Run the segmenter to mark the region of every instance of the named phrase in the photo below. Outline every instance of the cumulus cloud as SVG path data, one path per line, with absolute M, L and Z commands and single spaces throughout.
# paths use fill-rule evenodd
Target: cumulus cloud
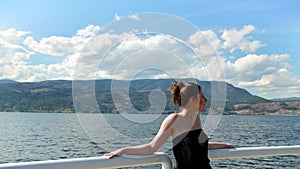
M 226 72 L 228 72 L 227 76 L 230 78 L 236 76 L 237 74 L 241 74 L 246 73 L 247 75 L 248 76 L 244 78 L 250 78 L 254 75 L 256 77 L 266 73 L 270 73 L 274 71 L 274 69 L 280 68 L 286 65 L 286 60 L 290 58 L 290 56 L 286 54 L 278 55 L 272 54 L 274 55 L 261 54 L 263 55 L 249 54 L 247 56 L 241 57 L 234 62 L 226 61 L 226 63 L 224 63 L 226 68 Z
M 98 32 L 102 30 L 103 29 L 99 26 L 95 25 L 88 25 L 88 26 L 84 28 L 77 31 L 76 36 L 77 38 L 77 36 L 87 38 L 87 37 L 91 37 L 97 35 Z
M 119 79 L 132 79 L 137 74 L 143 74 L 143 78 L 163 77 L 170 76 L 179 76 L 183 77 L 187 75 L 192 76 L 189 72 L 189 64 L 199 62 L 195 56 L 188 47 L 180 43 L 172 37 L 160 34 L 147 37 L 147 38 L 138 36 L 130 33 L 116 35 L 110 34 L 101 34 L 91 41 L 92 43 L 86 46 L 96 46 L 98 47 L 96 52 L 89 55 L 82 55 L 79 61 L 80 66 L 76 68 L 80 70 L 76 75 L 81 78 L 91 78 L 90 75 L 96 75 L 98 76 L 93 78 L 100 78 L 107 77 Z M 158 60 L 164 60 L 164 62 L 158 62 Z M 100 43 L 103 39 L 105 43 Z M 93 74 L 96 69 L 97 73 Z M 151 69 L 152 73 L 148 71 Z
M 72 37 L 54 36 L 47 37 L 43 38 L 39 41 L 36 41 L 33 37 L 29 36 L 24 40 L 24 44 L 34 51 L 37 52 L 44 54 L 56 56 L 65 56 L 72 53 L 81 51 L 83 46 L 84 45 L 89 41 L 91 37 L 97 34 L 97 32 L 101 30 L 102 29 L 98 26 L 89 25 L 85 28 L 77 31 L 76 35 Z
M 135 15 L 130 15 L 128 18 L 138 21 L 140 20 L 140 18 L 138 14 L 133 14 Z
M 221 37 L 223 41 L 224 39 L 223 48 L 225 49 L 229 49 L 231 53 L 238 49 L 243 51 L 250 52 L 255 52 L 256 50 L 257 49 L 263 46 L 263 44 L 259 41 L 257 40 L 251 41 L 251 39 L 248 35 L 254 31 L 255 29 L 256 28 L 252 25 L 246 25 L 240 30 L 234 29 L 228 30 L 224 30 L 223 29 Z
M 232 53 L 237 50 L 242 51 L 246 53 L 251 52 L 255 52 L 259 48 L 263 46 L 262 42 L 256 40 L 252 40 L 249 36 L 256 28 L 252 25 L 246 25 L 240 30 L 235 29 L 225 30 L 221 30 L 221 34 L 220 36 L 212 30 L 205 30 L 196 32 L 190 36 L 188 42 L 193 45 L 194 49 L 197 53 L 206 63 L 213 57 L 217 55 L 221 56 L 228 51 Z M 228 56 L 228 58 L 234 58 L 234 56 Z M 222 56 L 225 57 L 227 56 Z
M 220 36 L 215 32 L 211 30 L 200 31 L 195 33 L 190 37 L 188 42 L 193 45 L 194 49 L 201 57 L 205 64 L 205 68 L 208 74 L 210 80 L 222 80 L 221 77 L 226 77 L 226 81 L 240 87 L 244 87 L 256 92 L 256 94 L 270 98 L 275 97 L 270 93 L 273 91 L 277 94 L 288 97 L 293 92 L 294 96 L 300 94 L 299 77 L 289 71 L 292 67 L 288 62 L 291 56 L 287 54 L 255 54 L 256 49 L 263 48 L 264 44 L 258 40 L 252 39 L 251 34 L 255 32 L 255 27 L 252 25 L 246 25 L 240 30 L 235 28 L 227 30 L 220 30 Z M 244 52 L 246 55 L 237 57 L 233 54 L 230 56 L 223 56 L 229 52 L 233 53 L 233 52 L 238 50 Z M 283 88 L 286 88 L 287 93 L 281 92 Z M 216 51 L 219 56 L 216 56 Z M 231 57 L 231 60 L 226 59 Z M 207 39 L 209 43 L 205 40 Z
M 198 31 L 191 35 L 189 38 L 188 42 L 193 45 L 195 51 L 205 62 L 210 59 L 211 56 L 216 56 L 216 52 L 221 53 L 221 46 L 222 48 L 221 42 L 219 38 L 217 38 L 217 35 L 211 30 L 208 30 L 204 31 Z
M 121 19 L 121 17 L 117 14 L 115 14 L 114 19 L 117 21 Z
M 287 97 L 296 96 L 300 94 L 300 79 L 296 77 L 290 72 L 286 69 L 285 68 L 281 68 L 272 74 L 266 74 L 254 81 L 247 81 L 241 82 L 240 81 L 239 86 L 247 88 L 253 88 L 258 90 L 261 91 L 260 95 L 269 98 L 274 98 L 274 96 L 278 96 Z
M 54 36 L 42 38 L 40 41 L 36 41 L 31 35 L 30 37 L 30 32 L 26 31 L 20 31 L 13 28 L 2 31 L 0 31 L 0 56 L 0 64 L 1 68 L 0 73 L 0 79 L 11 79 L 21 81 L 37 81 L 51 79 L 71 79 L 74 72 L 74 68 L 78 57 L 81 50 L 85 43 L 90 40 L 91 37 L 97 33 L 101 28 L 97 26 L 90 25 L 85 28 L 77 31 L 76 35 L 72 37 L 64 37 Z M 39 55 L 41 54 L 45 54 L 48 56 L 61 56 L 65 57 L 62 62 L 50 64 L 33 64 L 28 60 L 34 55 Z
M 254 54 L 256 50 L 264 46 L 262 42 L 251 38 L 251 34 L 255 31 L 254 25 L 247 25 L 240 29 L 235 28 L 216 32 L 212 30 L 205 30 L 196 32 L 190 36 L 186 42 L 188 47 L 173 37 L 166 35 L 160 34 L 145 36 L 134 34 L 134 31 L 120 34 L 109 32 L 98 34 L 103 28 L 93 25 L 89 25 L 79 30 L 72 37 L 56 36 L 45 37 L 40 39 L 35 39 L 29 31 L 21 31 L 14 29 L 9 29 L 0 31 L 0 64 L 1 68 L 0 73 L 0 78 L 5 78 L 23 81 L 37 81 L 51 79 L 70 79 L 77 78 L 94 79 L 105 78 L 128 79 L 140 77 L 141 78 L 181 78 L 194 77 L 204 80 L 224 80 L 235 85 L 255 90 L 257 94 L 269 97 L 271 92 L 280 93 L 285 88 L 287 92 L 284 94 L 300 94 L 300 81 L 298 77 L 290 72 L 291 67 L 288 62 L 291 56 L 287 54 Z M 29 62 L 32 56 L 43 57 L 55 57 L 59 56 L 61 59 L 55 63 L 36 64 Z M 234 56 L 234 52 L 230 57 L 235 59 L 228 60 L 225 54 L 238 50 L 244 52 L 245 56 Z M 131 19 L 139 20 L 139 16 L 131 16 Z M 120 18 L 116 13 L 116 19 Z
M 20 43 L 20 41 L 22 41 L 24 36 L 29 34 L 31 32 L 27 31 L 18 31 L 14 28 L 11 28 L 6 30 L 0 31 L 0 42 L 3 44 L 10 44 L 12 45 Z
M 265 87 L 263 86 L 270 88 L 275 87 L 273 88 L 280 87 L 285 87 L 296 86 L 300 86 L 300 82 L 298 78 L 294 77 L 287 69 L 283 68 L 282 68 L 278 70 L 273 74 L 268 74 L 264 75 L 259 79 L 254 81 L 248 82 L 240 82 L 239 85 L 243 87 Z
M 30 69 L 31 71 L 33 66 L 28 65 L 28 63 L 24 61 L 27 60 L 34 53 L 23 46 L 22 47 L 21 43 L 25 36 L 29 34 L 29 32 L 25 31 L 17 31 L 17 30 L 13 28 L 2 31 L 0 31 L 0 67 L 1 65 L 0 74 L 0 78 L 3 79 L 27 80 L 28 78 L 32 80 L 35 80 L 35 76 L 30 71 Z
M 270 92 L 272 91 L 283 90 L 287 91 L 287 87 L 292 87 L 294 92 L 292 96 L 299 95 L 300 93 L 299 88 L 295 89 L 295 87 L 300 85 L 300 79 L 289 71 L 291 67 L 288 63 L 288 59 L 291 57 L 287 54 L 274 54 L 270 55 L 266 54 L 259 55 L 255 54 L 248 54 L 245 56 L 240 58 L 233 62 L 223 59 L 223 66 L 225 71 L 226 81 L 227 81 L 237 86 L 245 88 L 255 92 L 255 94 L 269 98 L 274 98 L 274 93 Z M 287 97 L 291 96 L 292 93 L 287 92 L 285 93 L 283 92 L 279 95 Z

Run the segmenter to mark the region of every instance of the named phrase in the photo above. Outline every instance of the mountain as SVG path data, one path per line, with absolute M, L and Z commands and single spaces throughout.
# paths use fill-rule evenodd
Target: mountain
M 300 97 L 291 97 L 287 98 L 278 98 L 270 99 L 273 101 L 296 101 L 296 100 L 300 101 Z
M 0 111 L 41 112 L 74 112 L 72 93 L 72 84 L 77 84 L 82 91 L 95 86 L 96 99 L 99 107 L 103 113 L 118 113 L 114 104 L 111 93 L 111 87 L 115 91 L 121 91 L 129 87 L 129 94 L 130 100 L 134 107 L 139 110 L 146 110 L 150 107 L 149 98 L 150 92 L 153 90 L 160 90 L 164 92 L 168 100 L 165 110 L 167 112 L 177 110 L 170 101 L 171 96 L 168 90 L 169 86 L 175 81 L 172 79 L 147 79 L 128 81 L 105 79 L 104 80 L 88 81 L 75 81 L 59 80 L 36 82 L 24 82 L 22 83 L 18 82 L 12 83 L 0 83 Z M 234 111 L 237 104 L 249 104 L 266 103 L 270 102 L 269 100 L 253 95 L 244 89 L 235 87 L 229 83 L 213 81 L 200 81 L 196 80 L 198 84 L 200 84 L 205 95 L 209 101 L 212 97 L 212 93 L 214 93 L 214 102 L 220 102 L 224 99 L 226 99 L 225 111 Z M 226 98 L 219 98 L 218 94 L 226 92 Z M 180 81 L 194 81 L 194 79 L 183 79 Z M 210 103 L 208 102 L 208 108 Z
M 16 81 L 7 79 L 3 79 L 1 80 L 0 78 L 0 84 L 13 83 L 18 83 Z
M 37 111 L 41 112 L 46 111 L 44 112 L 67 111 L 74 111 L 73 107 L 71 87 L 72 82 L 66 81 L 48 81 L 50 82 L 44 81 L 46 82 L 24 83 L 17 82 L 15 83 L 8 83 L 0 84 L 0 111 L 25 112 Z M 60 86 L 62 82 L 65 86 Z

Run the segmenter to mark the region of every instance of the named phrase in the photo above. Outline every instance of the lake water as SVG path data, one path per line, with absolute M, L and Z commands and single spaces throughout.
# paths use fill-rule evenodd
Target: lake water
M 162 121 L 166 115 L 145 115 L 135 118 L 135 123 L 129 120 L 120 115 L 114 114 L 109 114 L 101 115 L 102 119 L 99 119 L 97 114 L 88 114 L 81 118 L 75 114 L 45 113 L 18 113 L 0 112 L 0 163 L 22 162 L 31 161 L 89 157 L 100 156 L 107 152 L 123 146 L 134 145 L 148 142 L 156 133 Z M 233 143 L 237 147 L 272 146 L 293 145 L 300 145 L 300 116 L 250 116 L 224 115 L 219 123 L 217 129 L 209 133 L 210 141 L 220 141 Z M 212 168 L 299 168 L 300 164 L 300 155 L 293 155 L 291 156 L 282 156 L 225 160 L 211 161 Z M 170 139 L 159 151 L 167 152 L 173 158 Z M 144 168 L 161 168 L 158 164 Z M 144 119 L 154 119 L 147 123 L 141 123 Z M 201 116 L 203 125 L 207 116 Z

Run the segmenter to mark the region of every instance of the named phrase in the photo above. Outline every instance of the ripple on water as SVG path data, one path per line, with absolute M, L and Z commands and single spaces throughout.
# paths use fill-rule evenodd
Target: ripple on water
M 93 133 L 97 139 L 93 140 L 83 130 L 77 118 L 76 114 L 36 113 L 0 113 L 0 163 L 63 159 L 68 158 L 78 158 L 100 156 L 107 152 L 107 148 L 113 150 L 120 147 L 131 145 L 141 144 L 150 141 L 157 131 L 165 115 L 151 123 L 147 124 L 127 123 L 128 121 L 120 116 L 111 114 L 105 115 L 108 122 L 120 132 L 133 139 L 131 140 L 125 140 L 125 138 L 115 138 L 105 137 L 110 133 L 101 127 L 102 123 L 90 123 L 94 126 L 100 126 L 100 130 Z M 209 136 L 211 141 L 221 141 L 233 143 L 237 147 L 268 146 L 287 145 L 300 145 L 300 116 L 287 117 L 259 116 L 223 116 L 216 130 Z M 223 160 L 211 161 L 212 168 L 228 168 L 237 169 L 260 168 L 298 168 L 300 165 L 300 155 L 293 156 L 284 156 Z M 172 152 L 172 145 L 170 140 L 158 151 L 164 151 L 172 157 L 172 161 L 175 162 Z M 135 167 L 138 168 L 162 168 L 158 165 L 154 165 L 149 167 Z

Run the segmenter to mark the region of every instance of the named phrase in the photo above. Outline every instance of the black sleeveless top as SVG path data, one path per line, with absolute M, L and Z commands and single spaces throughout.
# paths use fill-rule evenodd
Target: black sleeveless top
M 211 169 L 210 162 L 208 158 L 208 138 L 207 136 L 202 129 L 198 129 L 183 133 L 176 137 L 172 140 L 173 146 L 173 151 L 176 161 L 177 169 Z

